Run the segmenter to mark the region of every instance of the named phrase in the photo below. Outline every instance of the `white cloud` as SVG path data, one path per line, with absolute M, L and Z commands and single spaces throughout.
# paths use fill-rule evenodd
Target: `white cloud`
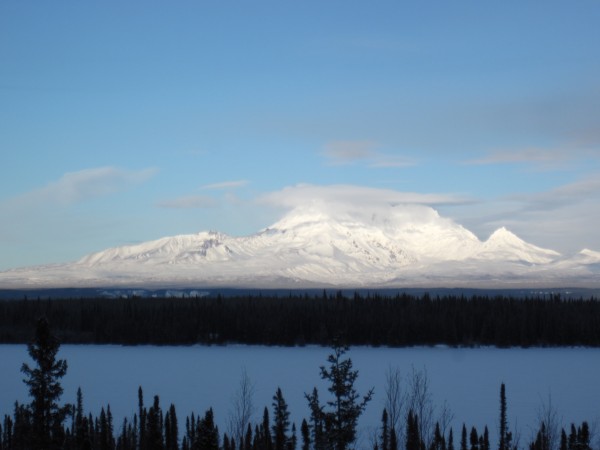
M 25 207 L 29 206 L 58 204 L 64 206 L 85 201 L 96 198 L 110 195 L 146 181 L 157 173 L 157 169 L 149 168 L 138 170 L 129 170 L 113 167 L 101 167 L 65 173 L 61 178 L 42 187 L 21 195 L 12 199 L 12 203 Z
M 249 182 L 246 180 L 235 180 L 233 181 L 227 181 L 210 184 L 201 186 L 200 190 L 201 189 L 206 190 L 214 190 L 231 189 L 246 186 Z
M 472 199 L 460 195 L 450 194 L 425 194 L 409 192 L 402 192 L 386 189 L 382 189 L 350 185 L 336 185 L 322 186 L 306 184 L 301 184 L 282 189 L 262 196 L 258 201 L 269 205 L 289 209 L 313 203 L 340 204 L 351 205 L 356 208 L 376 206 L 386 206 L 404 204 L 437 205 L 459 204 L 470 203 Z
M 177 197 L 179 198 L 165 200 L 158 203 L 157 206 L 164 208 L 179 209 L 206 208 L 212 207 L 216 205 L 216 202 L 214 198 L 207 196 L 197 195 L 195 196 L 191 196 Z

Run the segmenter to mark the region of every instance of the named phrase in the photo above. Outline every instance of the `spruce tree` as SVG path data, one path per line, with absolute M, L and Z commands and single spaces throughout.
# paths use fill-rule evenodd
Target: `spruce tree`
M 356 426 L 359 418 L 373 394 L 373 388 L 362 399 L 354 387 L 359 372 L 352 369 L 352 359 L 343 359 L 344 354 L 348 351 L 348 347 L 335 342 L 332 348 L 333 353 L 328 356 L 329 368 L 320 367 L 321 378 L 329 382 L 328 390 L 333 395 L 333 399 L 327 402 L 330 411 L 324 412 L 324 408 L 319 405 L 315 389 L 312 396 L 306 395 L 312 415 L 319 416 L 320 422 L 324 424 L 327 446 L 336 450 L 345 450 L 356 440 Z M 315 438 L 315 449 L 320 444 Z
M 588 424 L 585 420 L 579 428 L 578 426 L 577 439 L 577 446 L 578 450 L 590 450 L 590 433 Z
M 288 434 L 289 424 L 290 426 L 288 406 L 283 396 L 281 389 L 279 387 L 273 397 L 273 420 L 274 422 L 272 427 L 274 447 L 274 450 L 286 450 L 287 443 L 289 439 Z
M 508 432 L 507 417 L 507 406 L 505 388 L 505 384 L 502 382 L 500 390 L 500 416 L 499 439 L 499 450 L 511 450 L 511 443 L 512 435 Z
M 577 435 L 577 430 L 574 424 L 572 422 L 570 432 L 568 440 L 568 449 L 571 450 L 578 450 L 577 447 L 577 440 L 578 442 Z
M 481 438 L 481 442 L 480 446 L 481 450 L 490 450 L 489 435 L 489 433 L 487 425 L 486 425 L 484 429 L 484 433 L 482 437 Z
M 20 370 L 27 376 L 23 381 L 28 387 L 32 400 L 28 408 L 31 418 L 31 430 L 29 448 L 33 450 L 49 450 L 61 448 L 63 435 L 61 437 L 62 425 L 69 411 L 69 406 L 60 406 L 58 402 L 63 392 L 60 380 L 67 372 L 67 361 L 56 359 L 60 345 L 58 339 L 51 333 L 48 322 L 44 317 L 37 321 L 34 340 L 28 346 L 28 353 L 36 364 L 33 369 L 25 362 Z
M 422 446 L 419 429 L 419 421 L 417 415 L 413 414 L 412 410 L 410 410 L 407 418 L 406 441 L 406 450 L 420 450 Z
M 141 385 L 138 388 L 138 411 L 139 419 L 138 444 L 139 450 L 147 450 L 146 443 L 146 416 L 147 412 L 144 406 L 143 391 Z
M 192 450 L 219 450 L 219 436 L 218 429 L 214 422 L 214 416 L 212 408 L 209 408 L 206 412 L 204 417 L 198 424 L 198 429 L 196 435 L 196 441 L 192 446 Z
M 287 450 L 296 450 L 297 446 L 297 433 L 295 424 L 292 424 L 291 435 L 291 436 L 287 442 L 286 447 Z
M 311 395 L 305 394 L 305 396 L 308 402 L 311 413 L 310 418 L 311 426 L 310 424 L 311 435 L 310 437 L 315 450 L 322 450 L 325 448 L 324 427 L 325 414 L 319 400 L 318 391 L 315 386 Z
M 463 423 L 461 434 L 460 449 L 463 450 L 467 450 L 467 434 L 466 425 Z
M 178 450 L 178 424 L 175 406 L 176 405 L 172 404 L 169 409 L 165 416 L 165 450 Z
M 389 437 L 388 418 L 388 414 L 386 408 L 383 409 L 382 418 L 382 430 L 380 442 L 381 442 L 381 450 L 389 450 Z
M 153 404 L 148 411 L 146 415 L 146 450 L 164 450 L 163 421 L 162 411 L 160 407 L 158 396 L 154 396 Z
M 308 424 L 304 418 L 301 425 L 302 449 L 303 450 L 310 450 L 311 441 L 310 436 L 310 432 Z
M 75 439 L 77 448 L 82 448 L 83 444 L 84 436 L 83 422 L 84 418 L 83 405 L 83 400 L 81 388 L 79 387 L 77 391 L 77 396 L 75 412 Z
M 394 427 L 392 426 L 390 430 L 389 449 L 390 450 L 398 450 L 398 441 L 397 434 Z
M 260 432 L 260 446 L 261 450 L 272 450 L 273 444 L 270 428 L 270 424 L 269 413 L 266 406 L 263 411 L 263 421 L 261 425 Z
M 567 436 L 565 432 L 564 427 L 561 431 L 560 445 L 559 450 L 568 450 L 568 443 Z
M 479 450 L 479 439 L 477 431 L 475 427 L 472 427 L 470 435 L 470 446 L 471 444 L 470 450 Z
M 253 437 L 252 428 L 250 423 L 248 423 L 246 431 L 244 440 L 243 445 L 244 450 L 251 450 L 253 445 Z M 242 447 L 242 443 L 240 443 L 240 450 Z
M 13 427 L 13 421 L 9 415 L 5 415 L 4 420 L 4 428 L 1 439 L 5 449 L 12 449 L 13 447 L 12 443 Z
M 439 424 L 439 422 L 436 422 L 435 427 L 434 433 L 434 437 L 430 447 L 431 450 L 446 450 L 446 444 L 445 439 L 441 432 Z

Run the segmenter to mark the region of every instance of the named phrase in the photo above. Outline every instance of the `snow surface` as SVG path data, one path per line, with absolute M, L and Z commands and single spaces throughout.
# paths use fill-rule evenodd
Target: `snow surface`
M 73 263 L 17 269 L 0 273 L 0 288 L 81 287 L 110 286 L 187 286 L 198 285 L 218 287 L 281 288 L 337 287 L 353 288 L 370 287 L 459 287 L 497 288 L 528 287 L 600 287 L 600 253 L 587 249 L 571 257 L 527 243 L 504 227 L 497 230 L 485 241 L 480 241 L 473 233 L 427 206 L 417 205 L 395 205 L 385 209 L 361 210 L 329 208 L 327 204 L 312 203 L 296 208 L 270 227 L 247 237 L 233 237 L 217 232 L 202 232 L 197 234 L 168 237 L 135 245 L 116 247 L 88 255 Z
M 146 404 L 150 406 L 154 395 L 159 395 L 163 410 L 175 403 L 180 421 L 192 412 L 202 414 L 212 405 L 220 430 L 225 431 L 232 398 L 237 388 L 244 367 L 255 386 L 255 421 L 260 420 L 264 406 L 271 410 L 272 396 L 280 386 L 297 426 L 309 413 L 304 394 L 318 386 L 322 401 L 327 399 L 326 385 L 319 379 L 319 366 L 325 365 L 329 349 L 321 347 L 292 348 L 236 345 L 228 346 L 195 346 L 185 347 L 62 345 L 58 357 L 68 360 L 68 372 L 62 383 L 65 390 L 62 398 L 63 402 L 75 402 L 77 386 L 82 388 L 85 410 L 98 415 L 101 407 L 110 404 L 115 420 L 115 429 L 119 429 L 123 418 L 133 416 L 137 407 L 137 387 L 142 385 Z M 489 427 L 492 446 L 496 445 L 500 383 L 506 383 L 509 423 L 520 430 L 522 448 L 532 436 L 539 408 L 550 397 L 565 425 L 586 420 L 593 424 L 600 420 L 598 406 L 600 402 L 600 349 L 578 348 L 499 349 L 493 348 L 456 349 L 443 347 L 402 349 L 355 347 L 348 354 L 359 371 L 357 391 L 364 394 L 370 387 L 375 387 L 375 394 L 360 423 L 359 443 L 368 448 L 374 428 L 379 425 L 384 402 L 385 373 L 389 366 L 399 368 L 405 381 L 413 367 L 427 370 L 433 402 L 438 408 L 446 400 L 454 415 L 453 427 L 456 447 L 462 422 L 482 430 L 485 424 Z M 20 370 L 21 364 L 29 361 L 25 345 L 0 345 L 0 358 L 3 362 L 0 384 L 0 415 L 11 413 L 14 401 L 27 402 L 27 393 Z

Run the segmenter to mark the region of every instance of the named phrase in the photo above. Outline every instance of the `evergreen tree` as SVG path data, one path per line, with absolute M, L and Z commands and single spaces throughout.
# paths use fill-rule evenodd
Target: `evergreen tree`
M 466 425 L 463 423 L 461 435 L 460 448 L 462 450 L 467 450 L 467 434 Z
M 470 450 L 479 450 L 479 439 L 477 431 L 474 426 L 472 427 L 470 435 L 470 446 L 471 444 Z
M 0 438 L 2 442 L 2 445 L 5 450 L 13 449 L 12 439 L 13 431 L 13 421 L 9 415 L 5 415 L 4 420 L 4 428 L 2 434 Z
M 590 436 L 589 425 L 585 420 L 579 428 L 578 426 L 577 439 L 577 450 L 591 450 L 590 443 Z
M 147 450 L 146 443 L 146 410 L 144 406 L 143 392 L 141 385 L 138 388 L 138 413 L 139 425 L 138 440 L 139 450 Z
M 159 396 L 154 396 L 153 404 L 148 411 L 146 415 L 146 428 L 145 426 L 146 437 L 145 442 L 147 450 L 164 450 L 163 420 L 162 411 L 159 404 Z
M 420 435 L 418 415 L 413 414 L 412 410 L 410 410 L 407 418 L 406 441 L 406 450 L 421 450 L 422 446 L 422 443 Z
M 530 450 L 550 450 L 549 440 L 548 433 L 546 427 L 545 422 L 542 422 L 540 428 L 537 433 L 534 441 L 530 443 Z
M 124 418 L 123 423 L 120 434 L 116 442 L 116 450 L 136 450 L 133 428 L 126 418 Z
M 114 450 L 115 446 L 114 434 L 113 419 L 112 413 L 111 411 L 110 404 L 108 404 L 107 407 L 107 432 L 108 436 L 107 447 L 108 450 Z
M 252 428 L 250 423 L 248 423 L 245 436 L 244 439 L 244 444 L 243 446 L 244 450 L 251 450 L 253 446 L 253 437 Z M 240 449 L 242 448 L 240 442 Z
M 273 418 L 274 422 L 272 427 L 274 447 L 274 450 L 286 450 L 287 444 L 289 439 L 288 434 L 289 424 L 290 426 L 288 406 L 283 396 L 281 389 L 280 390 L 279 386 L 273 398 Z
M 324 408 L 320 407 L 316 396 L 307 396 L 312 412 L 321 411 L 321 420 L 324 420 L 328 445 L 336 450 L 346 450 L 356 437 L 356 426 L 358 419 L 373 396 L 373 388 L 361 399 L 354 386 L 359 371 L 352 370 L 352 359 L 343 359 L 344 354 L 348 351 L 348 347 L 335 342 L 332 348 L 333 352 L 328 358 L 329 365 L 328 369 L 323 366 L 320 368 L 321 378 L 328 381 L 330 385 L 328 389 L 334 398 L 326 403 L 330 410 L 323 415 Z M 310 403 L 316 400 L 316 406 Z M 319 444 L 315 439 L 315 445 Z
M 310 432 L 308 424 L 304 418 L 301 425 L 302 449 L 303 450 L 310 450 L 311 441 L 310 436 Z
M 490 450 L 489 435 L 489 433 L 487 425 L 486 425 L 484 429 L 483 437 L 482 435 L 480 438 L 480 446 L 481 450 Z
M 102 407 L 98 423 L 98 435 L 99 437 L 97 446 L 98 450 L 114 450 L 115 446 L 113 432 L 112 415 L 110 411 L 110 407 L 108 405 L 106 411 Z
M 505 384 L 502 382 L 500 392 L 500 417 L 499 440 L 499 450 L 512 450 L 512 433 L 508 432 L 507 415 L 507 405 L 505 389 Z
M 269 412 L 266 406 L 263 411 L 263 420 L 261 426 L 259 430 L 259 445 L 260 450 L 272 450 L 273 446 L 273 442 L 270 429 L 270 425 Z
M 439 423 L 440 422 L 436 422 L 435 427 L 433 440 L 430 446 L 430 450 L 446 450 L 446 444 L 444 436 L 441 433 Z
M 81 388 L 79 387 L 77 391 L 76 403 L 75 412 L 75 426 L 74 430 L 75 434 L 75 442 L 78 449 L 82 448 L 83 444 L 84 435 L 85 433 L 83 427 L 84 416 L 83 405 L 83 400 Z
M 315 450 L 322 450 L 326 448 L 325 442 L 324 429 L 325 414 L 322 407 L 319 402 L 318 391 L 315 386 L 311 395 L 305 394 L 305 396 L 308 401 L 311 413 L 310 418 L 311 440 Z
M 292 424 L 291 436 L 286 445 L 286 449 L 289 450 L 296 450 L 297 446 L 297 433 L 295 424 Z
M 398 450 L 398 441 L 397 434 L 394 427 L 392 426 L 390 430 L 389 449 L 390 450 Z
M 36 368 L 32 368 L 27 364 L 23 364 L 21 370 L 27 377 L 23 380 L 28 387 L 32 401 L 28 409 L 31 416 L 31 431 L 29 447 L 32 450 L 47 450 L 58 449 L 63 445 L 61 433 L 62 425 L 69 411 L 69 406 L 60 406 L 58 402 L 63 392 L 60 380 L 67 372 L 67 361 L 55 359 L 60 346 L 58 339 L 50 331 L 48 322 L 44 317 L 37 321 L 35 336 L 33 342 L 28 345 L 28 353 L 36 364 Z
M 560 446 L 559 450 L 568 450 L 568 443 L 567 436 L 564 429 L 561 430 Z
M 165 450 L 178 450 L 178 424 L 175 406 L 172 403 L 169 409 L 165 416 Z
M 568 449 L 571 450 L 578 450 L 577 447 L 577 443 L 578 439 L 577 434 L 577 430 L 574 424 L 571 424 L 571 428 L 568 440 Z
M 381 444 L 381 450 L 389 450 L 389 435 L 388 418 L 388 414 L 386 408 L 383 409 L 382 418 L 382 428 L 380 440 Z
M 254 450 L 262 450 L 264 445 L 264 441 L 263 443 L 264 437 L 262 431 L 262 424 L 260 428 L 256 424 L 254 432 L 254 436 L 251 449 Z
M 219 450 L 219 434 L 218 429 L 215 425 L 214 420 L 214 416 L 212 408 L 208 408 L 203 419 L 199 421 L 196 436 L 196 441 L 192 446 L 192 450 Z

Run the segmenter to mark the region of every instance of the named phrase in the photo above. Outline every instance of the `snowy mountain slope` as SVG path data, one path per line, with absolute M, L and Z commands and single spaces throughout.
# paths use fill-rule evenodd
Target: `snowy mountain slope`
M 535 246 L 524 241 L 508 230 L 504 226 L 494 232 L 483 244 L 476 257 L 480 259 L 499 259 L 513 261 L 520 261 L 533 264 L 542 264 L 549 263 L 560 257 L 559 253 L 552 250 L 545 249 Z
M 486 241 L 480 241 L 473 233 L 427 206 L 413 205 L 390 206 L 388 210 L 342 210 L 313 205 L 296 208 L 270 227 L 247 237 L 233 237 L 215 231 L 167 237 L 139 244 L 112 248 L 85 256 L 75 263 L 10 270 L 0 274 L 0 287 L 25 286 L 189 285 L 244 287 L 290 287 L 335 286 L 351 287 L 384 286 L 512 286 L 516 284 L 577 285 L 599 284 L 600 253 L 586 249 L 572 258 L 565 258 L 555 251 L 537 247 L 522 240 L 505 228 L 495 231 Z

